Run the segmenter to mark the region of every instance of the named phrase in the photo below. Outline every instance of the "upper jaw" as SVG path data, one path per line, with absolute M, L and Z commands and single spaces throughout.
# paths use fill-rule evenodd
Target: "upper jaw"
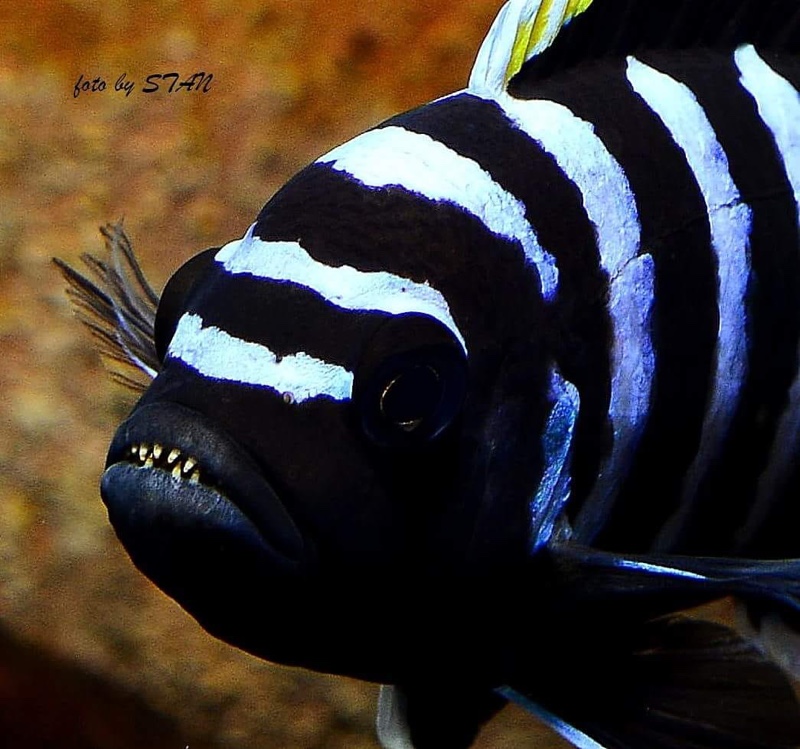
M 282 502 L 257 465 L 237 443 L 203 415 L 178 404 L 155 401 L 136 409 L 117 431 L 109 449 L 101 491 L 114 527 L 130 552 L 130 543 L 139 544 L 139 536 L 171 532 L 177 534 L 211 534 L 217 543 L 222 539 L 246 545 L 265 556 L 264 562 L 287 571 L 298 571 L 310 562 L 311 549 Z

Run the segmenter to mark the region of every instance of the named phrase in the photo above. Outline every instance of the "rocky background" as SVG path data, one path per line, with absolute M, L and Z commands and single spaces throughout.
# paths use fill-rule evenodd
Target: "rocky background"
M 112 431 L 132 404 L 132 396 L 108 380 L 87 334 L 74 321 L 51 256 L 75 263 L 81 251 L 102 252 L 97 226 L 124 216 L 126 228 L 157 289 L 180 263 L 199 250 L 240 236 L 275 189 L 298 168 L 343 140 L 386 117 L 464 85 L 475 52 L 499 5 L 499 0 L 370 0 L 236 0 L 82 3 L 41 1 L 0 5 L 0 557 L 0 747 L 203 748 L 367 749 L 376 746 L 372 731 L 375 686 L 275 667 L 216 642 L 134 569 L 111 532 L 96 488 Z M 486 728 L 479 745 L 496 749 L 565 746 L 520 711 L 511 708 Z M 167 78 L 155 93 L 143 92 L 146 76 L 176 72 L 182 80 L 200 71 L 214 75 L 208 91 L 166 92 Z

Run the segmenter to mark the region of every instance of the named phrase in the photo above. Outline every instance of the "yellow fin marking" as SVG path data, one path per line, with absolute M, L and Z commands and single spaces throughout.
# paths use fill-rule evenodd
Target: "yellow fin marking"
M 517 74 L 526 62 L 551 46 L 564 26 L 592 5 L 593 0 L 507 0 L 499 12 L 479 50 L 469 78 L 468 90 L 480 96 L 494 98 L 505 95 L 510 79 Z
M 549 36 L 548 31 L 552 26 L 552 21 L 551 17 L 554 12 L 559 13 L 558 8 L 554 9 L 554 0 L 543 0 L 534 20 L 534 24 L 528 46 L 528 53 L 536 50 L 541 44 Z
M 567 11 L 566 9 L 565 20 L 568 21 L 587 10 L 593 1 L 594 0 L 568 0 Z
M 588 9 L 594 0 L 546 0 L 542 0 L 540 6 L 531 19 L 521 21 L 517 29 L 506 71 L 505 79 L 506 83 L 518 72 L 526 61 L 551 46 L 561 29 L 575 17 Z
M 528 58 L 529 47 L 535 24 L 535 20 L 519 25 L 506 71 L 505 79 L 506 83 L 519 71 L 524 63 Z

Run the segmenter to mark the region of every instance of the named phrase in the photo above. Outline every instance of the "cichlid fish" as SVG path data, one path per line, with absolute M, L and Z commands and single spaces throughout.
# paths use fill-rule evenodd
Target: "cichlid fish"
M 109 354 L 154 378 L 113 439 L 100 489 L 114 528 L 137 566 L 217 636 L 264 659 L 381 682 L 377 732 L 386 749 L 464 749 L 506 700 L 523 704 L 581 749 L 769 748 L 800 746 L 800 711 L 784 667 L 800 663 L 800 227 L 800 4 L 795 0 L 512 0 L 503 7 L 480 50 L 466 89 L 389 120 L 319 158 L 274 194 L 242 238 L 195 256 L 173 275 L 159 299 L 146 282 L 119 226 L 106 229 L 112 261 L 88 258 L 96 283 L 63 266 L 79 305 Z M 739 600 L 755 639 L 676 612 L 726 596 Z

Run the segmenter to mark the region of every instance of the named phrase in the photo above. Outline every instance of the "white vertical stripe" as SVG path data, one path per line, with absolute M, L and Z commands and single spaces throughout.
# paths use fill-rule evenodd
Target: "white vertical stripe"
M 534 553 L 551 539 L 557 522 L 570 495 L 570 467 L 569 462 L 573 435 L 580 405 L 579 393 L 574 385 L 563 378 L 556 368 L 551 368 L 550 397 L 553 403 L 542 438 L 543 474 L 536 492 L 530 504 L 530 552 Z
M 735 61 L 740 72 L 742 85 L 755 100 L 760 117 L 771 132 L 785 169 L 800 215 L 800 93 L 785 79 L 777 73 L 762 59 L 751 44 L 738 49 L 735 54 Z M 743 541 L 747 539 L 763 521 L 769 508 L 770 503 L 780 491 L 780 486 L 800 446 L 800 371 L 797 372 L 789 393 L 789 401 L 779 421 L 772 447 L 769 463 L 759 480 L 757 498 L 742 534 Z
M 608 276 L 610 287 L 609 313 L 612 327 L 611 384 L 609 412 L 614 438 L 611 454 L 601 467 L 599 479 L 575 524 L 576 537 L 588 543 L 608 508 L 624 475 L 648 416 L 655 361 L 650 332 L 650 316 L 653 300 L 653 263 L 649 256 L 640 256 L 640 226 L 635 198 L 624 171 L 596 133 L 592 124 L 579 118 L 565 106 L 548 100 L 520 100 L 504 95 L 494 98 L 512 123 L 535 141 L 552 156 L 567 178 L 575 184 L 580 192 L 587 215 L 595 229 L 601 266 Z
M 302 352 L 280 357 L 265 346 L 236 338 L 215 326 L 204 326 L 202 317 L 187 312 L 180 319 L 167 352 L 167 357 L 179 360 L 208 378 L 270 388 L 281 394 L 291 393 L 296 404 L 312 398 L 325 397 L 337 400 L 348 400 L 352 395 L 353 374 L 340 366 L 317 359 Z
M 692 501 L 711 461 L 720 449 L 737 406 L 747 369 L 746 296 L 750 272 L 749 241 L 752 215 L 732 179 L 727 158 L 703 109 L 690 89 L 685 85 L 633 58 L 628 58 L 627 76 L 631 85 L 669 130 L 675 143 L 683 150 L 705 201 L 711 228 L 711 241 L 718 267 L 718 292 L 719 326 L 715 355 L 715 369 L 710 391 L 710 401 L 704 418 L 699 449 L 685 479 L 679 510 L 660 534 L 658 544 L 668 546 L 690 510 Z
M 435 202 L 445 202 L 456 206 L 481 221 L 490 232 L 505 239 L 518 241 L 529 261 L 533 263 L 539 274 L 542 294 L 551 300 L 557 291 L 558 273 L 554 258 L 540 246 L 534 229 L 527 219 L 525 204 L 496 183 L 478 163 L 457 153 L 425 134 L 415 133 L 394 125 L 368 131 L 319 158 L 317 163 L 328 164 L 335 170 L 346 173 L 367 187 L 398 187 Z
M 612 349 L 612 380 L 609 412 L 612 420 L 614 443 L 610 458 L 603 463 L 595 486 L 574 523 L 574 539 L 583 543 L 589 543 L 600 529 L 631 460 L 632 455 L 644 428 L 649 409 L 655 366 L 655 358 L 650 337 L 652 304 L 654 297 L 654 263 L 651 255 L 641 255 L 628 263 L 610 285 L 609 310 L 615 325 L 615 344 Z
M 751 95 L 755 101 L 761 118 L 772 134 L 785 167 L 788 179 L 793 189 L 795 200 L 800 207 L 800 94 L 788 81 L 773 70 L 758 54 L 751 44 L 738 48 L 735 54 L 735 61 L 741 75 L 741 84 Z
M 214 257 L 230 274 L 245 274 L 260 278 L 293 283 L 312 290 L 337 307 L 357 311 L 376 311 L 398 314 L 416 312 L 429 315 L 450 329 L 466 351 L 465 340 L 454 320 L 445 297 L 427 283 L 420 283 L 386 272 L 364 272 L 345 265 L 331 267 L 316 260 L 297 242 L 265 241 L 253 236 L 254 224 L 242 239 L 226 244 Z

